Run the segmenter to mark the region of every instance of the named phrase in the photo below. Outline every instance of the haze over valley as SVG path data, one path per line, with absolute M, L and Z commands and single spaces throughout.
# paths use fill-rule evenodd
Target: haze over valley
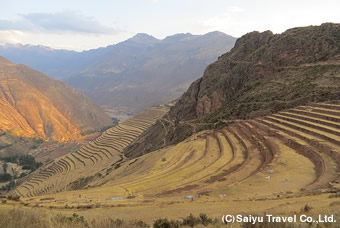
M 0 46 L 0 54 L 16 63 L 25 64 L 63 81 L 82 91 L 98 104 L 110 111 L 122 111 L 135 114 L 142 111 L 150 106 L 167 103 L 178 98 L 187 88 L 191 82 L 201 76 L 206 66 L 216 60 L 218 56 L 230 50 L 236 39 L 220 32 L 212 32 L 204 35 L 178 34 L 160 40 L 146 34 L 138 34 L 131 38 L 118 44 L 93 50 L 81 52 L 58 50 L 40 46 L 34 46 L 10 45 Z

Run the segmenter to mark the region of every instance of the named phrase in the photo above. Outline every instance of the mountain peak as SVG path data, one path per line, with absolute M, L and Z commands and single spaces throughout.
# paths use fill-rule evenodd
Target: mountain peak
M 129 41 L 133 41 L 139 43 L 153 43 L 158 41 L 159 40 L 154 37 L 145 33 L 137 33 L 136 35 L 129 39 Z
M 178 33 L 180 34 L 176 34 L 169 36 L 168 36 L 163 40 L 166 41 L 176 41 L 189 38 L 189 37 L 193 37 L 195 36 L 190 33 Z
M 212 31 L 214 32 L 210 32 L 203 35 L 205 37 L 211 38 L 216 37 L 228 37 L 232 39 L 234 39 L 236 38 L 225 33 L 218 31 Z
M 227 35 L 225 33 L 218 31 L 211 31 L 213 32 L 209 32 L 204 35 L 216 35 L 214 36 L 221 35 Z

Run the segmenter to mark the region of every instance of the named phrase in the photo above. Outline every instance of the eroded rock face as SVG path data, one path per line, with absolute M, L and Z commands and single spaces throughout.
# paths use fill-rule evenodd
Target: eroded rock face
M 198 98 L 197 104 L 196 107 L 196 115 L 198 118 L 203 117 L 219 109 L 222 105 L 224 101 L 222 92 L 220 89 L 216 89 L 218 90 L 213 91 L 211 95 L 212 96 L 205 95 L 202 97 Z
M 175 123 L 182 123 L 164 133 L 160 124 L 153 127 L 153 131 L 159 133 L 154 137 L 149 137 L 152 132 L 143 136 L 146 143 L 153 144 L 152 150 L 165 146 L 176 143 L 183 140 L 195 131 L 193 127 L 185 122 L 200 122 L 208 126 L 223 122 L 223 120 L 252 118 L 265 115 L 285 109 L 305 104 L 312 101 L 317 102 L 340 99 L 340 24 L 327 23 L 320 26 L 313 26 L 290 29 L 281 34 L 274 34 L 269 31 L 248 33 L 237 40 L 233 49 L 229 52 L 219 57 L 217 61 L 207 67 L 202 77 L 191 84 L 187 91 L 181 96 L 175 106 L 170 109 L 168 116 L 169 120 Z M 130 146 L 136 150 L 141 148 Z
M 317 78 L 324 77 L 331 68 L 335 66 L 339 66 L 339 62 L 333 63 L 339 60 L 340 34 L 340 24 L 328 24 L 318 26 L 314 26 L 290 29 L 281 34 L 274 34 L 270 31 L 266 31 L 262 33 L 256 32 L 252 32 L 245 35 L 236 41 L 234 48 L 229 52 L 223 55 L 214 63 L 208 66 L 204 73 L 203 77 L 194 82 L 189 88 L 187 92 L 183 94 L 179 101 L 170 112 L 170 116 L 175 117 L 180 117 L 181 119 L 204 118 L 214 113 L 222 107 L 228 104 L 232 108 L 234 101 L 238 106 L 242 103 L 265 102 L 277 100 L 288 102 L 293 101 L 284 87 L 296 86 L 295 80 L 302 82 L 308 77 L 303 71 L 308 67 L 316 67 L 322 64 L 324 69 L 314 69 L 315 73 L 314 78 L 310 78 L 307 82 L 310 83 Z M 320 100 L 323 96 L 326 99 L 337 96 L 325 97 L 323 93 L 316 88 L 306 85 L 301 86 L 296 88 L 294 96 L 306 99 L 315 92 L 320 94 Z M 235 115 L 237 117 L 247 117 L 253 110 L 248 109 L 248 114 L 243 116 Z M 284 74 L 290 71 L 296 75 L 293 77 Z M 194 108 L 186 109 L 189 102 Z M 235 110 L 229 111 L 233 113 L 237 112 L 237 106 Z M 310 90 L 310 94 L 302 90 Z M 330 86 L 335 85 L 331 82 Z

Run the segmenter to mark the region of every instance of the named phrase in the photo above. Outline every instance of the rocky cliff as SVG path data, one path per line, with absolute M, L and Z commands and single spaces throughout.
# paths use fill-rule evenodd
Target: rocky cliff
M 207 67 L 203 76 L 191 84 L 189 88 L 181 97 L 166 117 L 164 123 L 159 122 L 125 151 L 127 155 L 134 156 L 154 150 L 167 145 L 177 143 L 190 135 L 197 130 L 206 128 L 217 127 L 232 119 L 243 119 L 256 117 L 279 111 L 283 109 L 305 104 L 312 101 L 316 102 L 329 100 L 340 99 L 340 24 L 325 23 L 320 26 L 303 27 L 290 29 L 281 34 L 274 34 L 269 31 L 248 33 L 237 40 L 233 49 L 229 52 L 219 57 L 217 61 Z

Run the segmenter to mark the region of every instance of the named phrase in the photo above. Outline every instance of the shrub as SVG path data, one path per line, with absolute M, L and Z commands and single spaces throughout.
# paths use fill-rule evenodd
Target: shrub
M 10 181 L 12 177 L 11 176 L 9 173 L 2 173 L 4 174 L 0 174 L 0 182 L 5 182 Z
M 155 220 L 153 224 L 153 227 L 156 228 L 171 228 L 171 224 L 168 220 L 167 218 L 161 218 L 156 220 Z
M 54 228 L 55 227 L 68 227 L 72 228 L 79 227 L 89 227 L 87 222 L 83 216 L 79 216 L 78 214 L 74 213 L 73 214 L 71 217 L 69 217 L 59 214 L 57 215 L 51 219 Z
M 7 197 L 8 200 L 19 201 L 20 197 L 20 196 L 17 195 L 13 196 L 11 196 L 11 195 Z
M 167 218 L 162 218 L 158 219 L 154 222 L 153 227 L 158 228 L 171 228 L 188 227 L 186 226 L 194 227 L 200 224 L 204 225 L 205 226 L 210 225 L 208 224 L 218 223 L 219 220 L 214 221 L 205 214 L 202 213 L 198 216 L 200 217 L 196 217 L 191 214 L 185 218 L 182 219 L 182 221 L 174 220 L 169 221 Z
M 130 227 L 136 227 L 145 228 L 149 228 L 149 225 L 144 222 L 140 220 L 134 220 L 129 222 Z
M 110 228 L 149 228 L 150 226 L 140 220 L 135 220 L 127 221 L 120 219 L 114 219 L 105 217 L 103 218 L 92 219 L 89 223 L 88 226 L 90 228 L 97 228 L 101 227 Z
M 40 167 L 43 164 L 40 162 L 36 162 L 34 157 L 30 155 L 23 155 L 17 156 L 19 155 L 12 155 L 14 156 L 2 157 L 1 156 L 0 160 L 7 162 L 15 163 L 20 165 L 24 167 L 22 168 L 25 169 L 33 171 Z
M 42 139 L 38 139 L 34 138 L 33 141 L 33 145 L 31 147 L 32 149 L 36 149 L 45 141 Z
M 72 217 L 69 217 L 68 220 L 73 223 L 86 223 L 86 222 L 83 216 L 79 216 L 78 214 L 74 213 L 73 213 Z
M 79 190 L 85 188 L 85 186 L 86 186 L 96 177 L 94 176 L 86 176 L 88 177 L 83 177 L 76 180 L 72 182 L 68 185 L 68 189 L 73 190 Z
M 23 178 L 23 177 L 27 176 L 27 173 L 21 173 L 19 176 L 19 178 Z
M 0 190 L 8 190 L 8 191 L 15 186 L 15 184 L 14 180 L 12 180 L 6 185 L 1 187 Z
M 201 219 L 199 217 L 195 217 L 191 214 L 185 218 L 183 218 L 183 220 L 182 224 L 185 225 L 192 227 L 201 223 Z
M 308 212 L 313 208 L 307 204 L 303 207 L 302 211 L 304 212 Z
M 173 228 L 180 228 L 181 226 L 181 222 L 177 220 L 171 220 L 170 223 L 170 227 Z
M 201 223 L 206 226 L 207 225 L 213 223 L 213 220 L 210 218 L 205 214 L 201 213 L 199 216 L 201 220 Z

